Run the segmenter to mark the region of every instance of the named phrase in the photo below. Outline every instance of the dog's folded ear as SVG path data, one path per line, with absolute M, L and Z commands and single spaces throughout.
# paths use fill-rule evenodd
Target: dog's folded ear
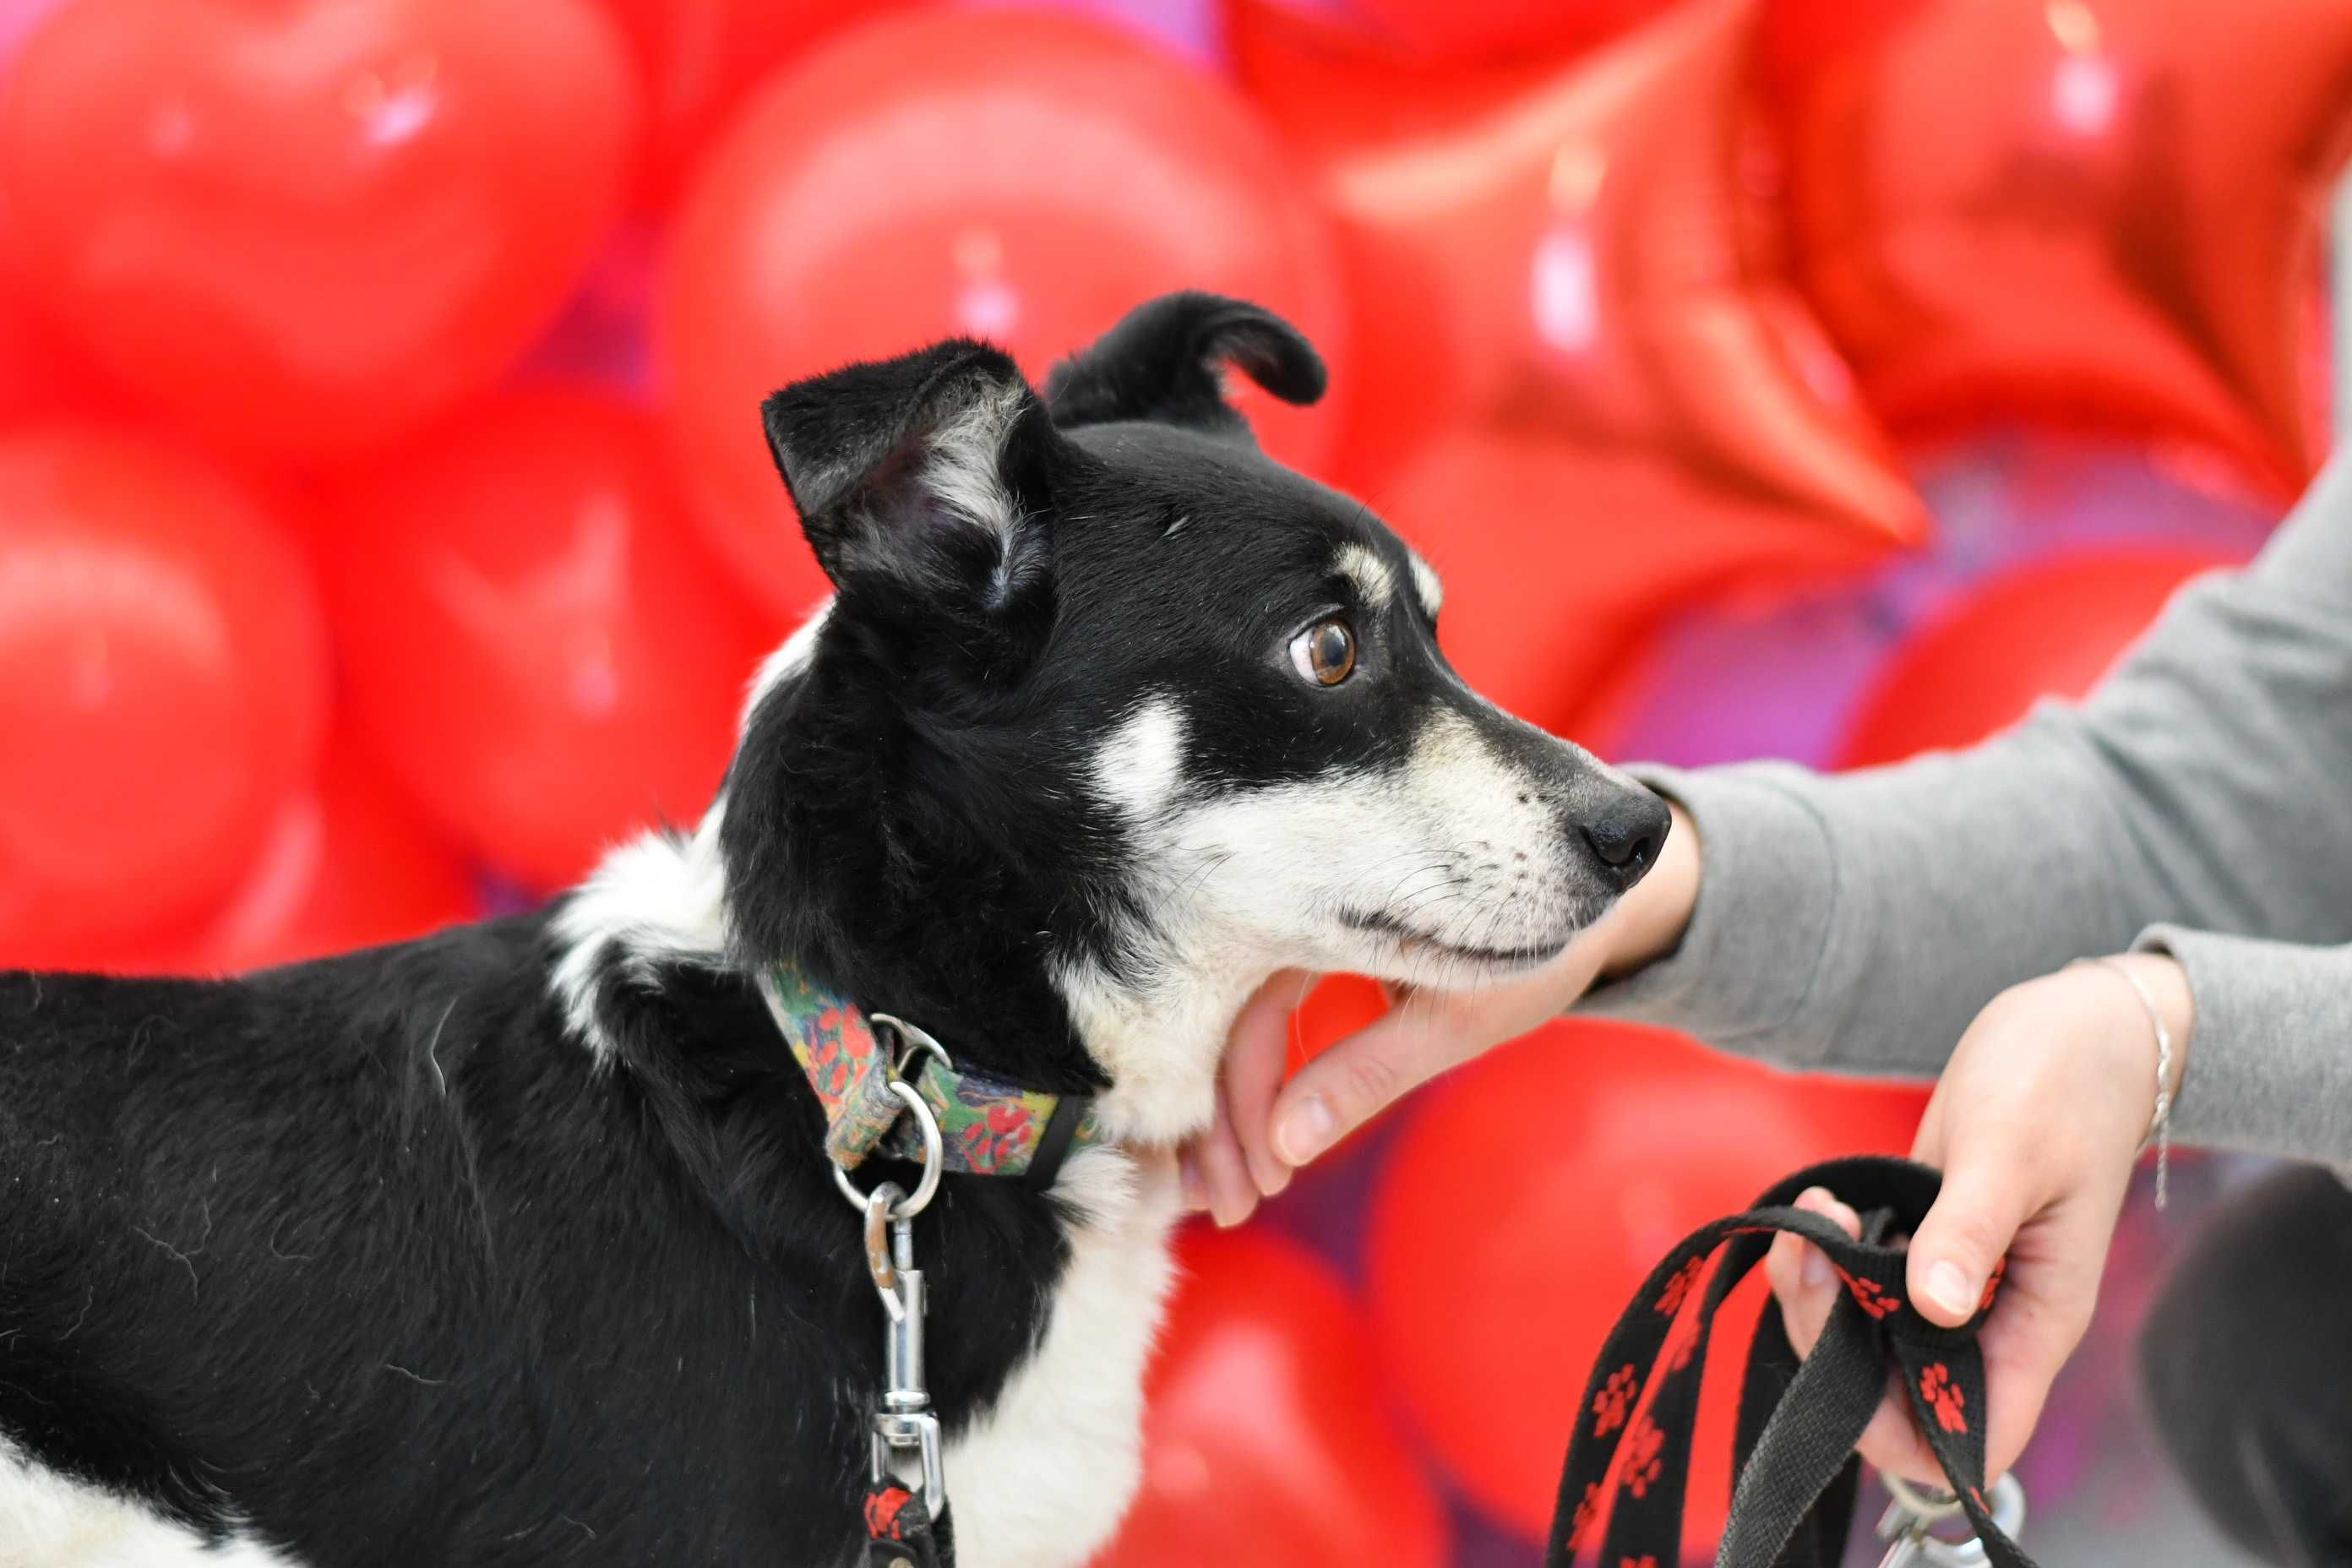
M 839 587 L 861 579 L 890 582 L 933 600 L 956 600 L 983 610 L 1002 610 L 1050 575 L 1051 539 L 1041 515 L 1048 502 L 1052 463 L 1064 443 L 1011 357 L 979 342 L 952 340 L 892 360 L 861 363 L 790 385 L 766 398 L 761 410 L 770 447 L 820 564 Z
M 1309 405 L 1323 395 L 1328 379 L 1323 361 L 1305 337 L 1287 322 L 1258 306 L 1211 293 L 1192 291 L 1164 295 L 1131 311 L 1094 344 L 1057 365 L 1047 381 L 1046 400 L 1055 424 L 1064 426 L 1143 420 L 1178 424 L 1219 436 L 1252 440 L 1247 424 L 1224 398 L 1219 371 L 1230 363 L 1271 394 L 1289 404 Z

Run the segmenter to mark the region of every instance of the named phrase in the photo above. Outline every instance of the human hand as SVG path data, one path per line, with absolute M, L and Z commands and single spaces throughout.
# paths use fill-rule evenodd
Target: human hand
M 1391 1012 L 1314 1058 L 1286 1085 L 1290 1018 L 1316 978 L 1297 970 L 1279 972 L 1246 1004 L 1233 1028 L 1223 1066 L 1220 1110 L 1216 1123 L 1184 1151 L 1182 1168 L 1186 1202 L 1227 1226 L 1242 1222 L 1262 1199 L 1282 1192 L 1293 1174 L 1412 1088 L 1557 1016 L 1584 994 L 1599 975 L 1627 973 L 1675 948 L 1689 921 L 1701 874 L 1697 834 L 1676 805 L 1658 865 L 1604 915 L 1545 967 L 1504 984 L 1470 992 L 1391 989 Z
M 2054 1378 L 2087 1329 L 2119 1210 L 2154 1109 L 2157 1045 L 2145 1005 L 2124 979 L 2097 966 L 2073 967 L 2006 991 L 1982 1010 L 1959 1041 L 1932 1096 L 1915 1142 L 1914 1158 L 1944 1170 L 1942 1193 L 1908 1247 L 1907 1286 L 1914 1305 L 1933 1322 L 1956 1327 L 1978 1310 L 1995 1265 L 2008 1258 L 1997 1307 L 1980 1333 L 1987 1378 L 1989 1474 L 2011 1468 L 2033 1431 Z M 1783 1234 L 1768 1254 L 1767 1269 L 1796 1348 L 1811 1351 L 1841 1289 L 1825 1257 L 1810 1244 Z M 1941 1483 L 1943 1474 L 1916 1427 L 1905 1390 L 1892 1384 L 1859 1446 L 1871 1463 L 1916 1480 Z M 2159 954 L 2135 954 L 2118 961 L 2137 972 L 2165 1015 L 2180 1072 L 2194 1016 L 2188 981 L 2178 962 Z M 1815 1188 L 1798 1202 L 1858 1235 L 1857 1215 L 1831 1194 Z

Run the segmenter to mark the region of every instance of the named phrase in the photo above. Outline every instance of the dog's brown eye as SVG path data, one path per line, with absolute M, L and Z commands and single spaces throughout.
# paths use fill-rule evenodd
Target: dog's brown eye
M 1351 628 L 1344 620 L 1331 618 L 1320 621 L 1295 637 L 1290 649 L 1292 662 L 1302 677 L 1325 687 L 1336 686 L 1349 678 L 1356 665 L 1356 646 Z

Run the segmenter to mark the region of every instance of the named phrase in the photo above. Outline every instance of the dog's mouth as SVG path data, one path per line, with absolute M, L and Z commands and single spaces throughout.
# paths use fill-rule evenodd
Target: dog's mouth
M 1572 933 L 1550 943 L 1526 946 L 1495 947 L 1457 943 L 1428 933 L 1382 912 L 1341 910 L 1341 921 L 1351 928 L 1388 937 L 1409 953 L 1432 956 L 1497 969 L 1516 970 L 1538 968 L 1557 958 L 1566 948 Z

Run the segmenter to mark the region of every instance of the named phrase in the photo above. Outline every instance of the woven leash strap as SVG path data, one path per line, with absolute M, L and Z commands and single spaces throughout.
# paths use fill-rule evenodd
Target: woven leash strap
M 1570 1568 L 1598 1535 L 1603 1568 L 1679 1563 L 1685 1485 L 1712 1319 L 1727 1296 L 1761 1260 L 1777 1233 L 1794 1232 L 1822 1248 L 1846 1286 L 1812 1354 L 1799 1360 L 1775 1302 L 1768 1302 L 1748 1361 L 1736 1429 L 1734 1497 L 1717 1568 L 1838 1568 L 1860 1488 L 1855 1447 L 1883 1395 L 1890 1365 L 1898 1373 L 1920 1426 L 1995 1568 L 2034 1568 L 1998 1527 L 1985 1507 L 1985 1374 L 1976 1335 L 1993 1306 L 1999 1275 L 1969 1323 L 1946 1330 L 1920 1316 L 1907 1301 L 1905 1252 L 1885 1243 L 1921 1224 L 1940 1186 L 1937 1172 L 1906 1161 L 1864 1158 L 1832 1162 L 1798 1173 L 1764 1194 L 1748 1212 L 1708 1225 L 1682 1242 L 1651 1275 L 1612 1333 L 1588 1383 L 1565 1467 L 1547 1555 L 1548 1568 Z M 1864 1240 L 1852 1240 L 1833 1223 L 1791 1205 L 1812 1186 L 1828 1188 L 1864 1217 Z
M 946 1510 L 936 1519 L 931 1518 L 919 1493 L 887 1480 L 870 1486 L 864 1504 L 867 1540 L 857 1568 L 952 1568 L 954 1558 L 952 1531 Z

